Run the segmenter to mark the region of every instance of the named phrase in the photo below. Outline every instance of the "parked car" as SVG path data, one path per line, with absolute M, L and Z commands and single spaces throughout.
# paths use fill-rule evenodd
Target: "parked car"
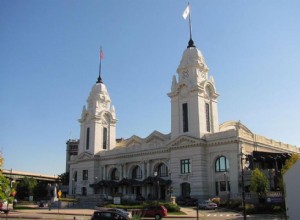
M 5 200 L 0 200 L 0 212 L 9 213 L 9 210 L 10 212 L 13 208 L 13 205 L 11 204 L 7 204 L 9 203 Z
M 99 210 L 94 212 L 91 218 L 91 220 L 131 220 L 132 218 L 127 215 L 127 214 L 120 211 L 104 210 Z
M 122 209 L 113 208 L 109 208 L 111 209 L 108 209 L 108 211 L 113 211 L 118 212 L 129 217 L 130 218 L 132 218 L 132 213 L 130 212 L 128 212 Z
M 218 207 L 216 203 L 211 202 L 210 200 L 205 200 L 207 201 L 203 201 L 199 203 L 198 202 L 198 207 L 201 209 L 216 209 Z
M 142 212 L 141 216 L 144 217 L 153 217 L 157 220 L 159 220 L 163 217 L 166 217 L 167 215 L 167 209 L 162 205 L 158 205 L 160 206 L 151 206 L 145 207 L 142 211 Z

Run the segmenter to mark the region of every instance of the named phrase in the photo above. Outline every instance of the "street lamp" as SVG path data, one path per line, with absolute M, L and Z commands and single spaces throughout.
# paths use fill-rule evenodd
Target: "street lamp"
M 96 183 L 97 185 L 97 181 L 98 177 L 96 175 L 94 185 L 94 193 L 97 194 L 98 192 L 97 187 Z
M 246 220 L 246 214 L 245 199 L 245 191 L 244 176 L 244 166 L 248 168 L 249 165 L 249 161 L 246 160 L 246 156 L 245 154 L 241 153 L 241 166 L 242 188 L 242 200 L 243 210 L 243 214 L 244 220 Z M 245 159 L 245 163 L 244 165 L 244 161 Z
M 156 171 L 155 170 L 154 175 L 155 176 L 157 183 L 157 196 L 156 197 L 158 201 L 159 198 L 159 181 L 158 172 Z
M 74 177 L 72 180 L 72 193 L 74 196 L 75 199 L 76 189 L 76 180 Z

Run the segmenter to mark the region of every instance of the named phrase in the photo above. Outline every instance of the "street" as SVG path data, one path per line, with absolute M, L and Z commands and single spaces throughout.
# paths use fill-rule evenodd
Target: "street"
M 49 211 L 45 209 L 43 212 L 35 210 L 20 210 L 11 212 L 7 215 L 3 213 L 0 214 L 0 219 L 8 219 L 13 220 L 28 219 L 59 220 L 90 220 L 91 216 L 92 210 L 74 210 L 67 213 L 64 209 L 60 211 L 56 210 Z M 185 220 L 197 220 L 195 219 L 201 220 L 205 219 L 214 220 L 218 220 L 225 219 L 223 220 L 236 219 L 243 219 L 242 213 L 238 213 L 221 209 L 216 210 L 199 210 L 198 215 L 198 219 L 195 211 L 193 216 L 189 215 L 177 216 L 171 215 L 162 219 L 172 220 L 176 220 L 180 219 Z M 246 219 L 270 219 L 275 220 L 284 219 L 284 216 L 264 215 L 248 215 Z M 141 218 L 144 219 L 154 219 L 152 218 Z

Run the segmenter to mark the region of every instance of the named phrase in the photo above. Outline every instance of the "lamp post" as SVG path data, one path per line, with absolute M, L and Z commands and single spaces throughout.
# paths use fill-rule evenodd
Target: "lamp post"
M 96 183 L 97 185 L 97 181 L 98 177 L 96 175 L 94 185 L 94 193 L 97 194 L 98 192 L 97 187 Z
M 76 191 L 76 181 L 74 177 L 72 180 L 72 193 L 75 199 Z
M 241 173 L 242 177 L 241 175 L 242 179 L 242 200 L 243 210 L 243 214 L 244 220 L 246 220 L 246 213 L 245 200 L 245 196 L 244 181 L 244 173 L 243 160 L 244 160 L 243 158 L 244 154 L 241 154 L 241 169 L 242 175 Z
M 155 170 L 154 175 L 155 176 L 157 183 L 157 197 L 156 195 L 157 200 L 157 204 L 158 206 L 159 194 L 159 185 L 158 172 L 156 171 Z
M 244 165 L 244 160 L 246 160 L 246 157 L 246 155 L 241 152 L 241 169 L 242 185 L 242 200 L 243 210 L 243 214 L 244 220 L 246 220 L 246 214 L 245 199 L 245 191 L 244 176 L 244 166 L 247 167 L 249 166 L 249 163 L 246 161 L 245 162 L 245 163 Z

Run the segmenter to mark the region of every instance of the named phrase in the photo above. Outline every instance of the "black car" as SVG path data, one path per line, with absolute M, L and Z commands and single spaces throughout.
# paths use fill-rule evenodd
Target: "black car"
M 95 211 L 91 219 L 92 220 L 130 220 L 133 218 L 131 218 L 127 215 L 124 213 L 118 211 L 108 210 L 101 210 L 99 211 Z

